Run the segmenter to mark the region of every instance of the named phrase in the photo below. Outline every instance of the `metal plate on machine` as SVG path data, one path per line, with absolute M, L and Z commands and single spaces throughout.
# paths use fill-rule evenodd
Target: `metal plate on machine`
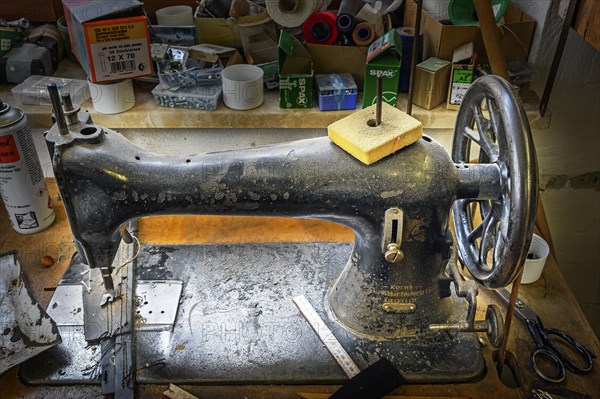
M 168 330 L 172 329 L 175 322 L 183 285 L 182 281 L 169 280 L 147 281 L 137 281 L 135 289 L 134 306 L 136 330 L 144 331 Z
M 410 382 L 470 381 L 482 375 L 484 364 L 476 334 L 463 334 L 453 337 L 445 333 L 423 331 L 419 335 L 396 340 L 374 341 L 355 336 L 338 324 L 327 306 L 327 292 L 350 256 L 352 245 L 345 243 L 305 243 L 297 244 L 143 246 L 135 267 L 138 286 L 135 290 L 134 302 L 146 297 L 148 303 L 132 309 L 148 316 L 159 308 L 158 317 L 149 319 L 153 329 L 135 328 L 135 355 L 137 365 L 153 365 L 137 371 L 137 383 L 225 384 L 242 383 L 340 383 L 348 379 L 293 302 L 293 296 L 305 295 L 330 330 L 355 363 L 362 369 L 384 356 L 396 364 Z M 87 366 L 61 376 L 53 366 L 62 356 L 49 351 L 47 360 L 45 352 L 22 369 L 22 377 L 30 383 L 61 383 L 92 381 L 94 377 L 82 374 Z M 464 318 L 465 300 L 454 298 L 456 319 Z M 80 345 L 74 343 L 71 352 L 81 351 Z M 174 320 L 173 328 L 162 328 L 167 324 Z M 177 314 L 174 319 L 167 308 Z
M 48 315 L 52 317 L 58 326 L 83 326 L 84 322 L 83 300 L 82 293 L 83 286 L 80 283 L 75 285 L 61 285 L 57 286 L 51 301 L 47 309 Z

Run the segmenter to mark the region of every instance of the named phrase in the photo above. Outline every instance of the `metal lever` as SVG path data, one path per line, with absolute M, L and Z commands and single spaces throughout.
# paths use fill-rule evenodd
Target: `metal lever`
M 403 229 L 403 211 L 398 208 L 391 208 L 385 211 L 383 251 L 385 258 L 389 263 L 399 263 L 404 259 L 404 255 L 400 248 L 401 248 Z

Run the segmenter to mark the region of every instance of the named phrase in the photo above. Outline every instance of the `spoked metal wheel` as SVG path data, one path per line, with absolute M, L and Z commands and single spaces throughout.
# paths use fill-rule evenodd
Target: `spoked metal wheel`
M 538 175 L 535 151 L 527 118 L 520 100 L 514 93 L 508 82 L 498 76 L 485 76 L 475 81 L 465 95 L 457 117 L 452 153 L 452 157 L 459 171 L 459 180 L 468 175 L 465 171 L 478 176 L 479 191 L 473 189 L 463 192 L 452 207 L 460 260 L 477 282 L 489 288 L 499 288 L 510 284 L 518 274 L 525 260 L 533 232 L 537 202 Z M 472 157 L 479 158 L 474 165 L 470 163 Z M 490 180 L 494 180 L 495 189 L 491 190 Z M 477 222 L 476 211 L 480 214 L 481 223 Z M 483 173 L 484 169 L 495 173 Z M 474 181 L 470 178 L 471 187 Z

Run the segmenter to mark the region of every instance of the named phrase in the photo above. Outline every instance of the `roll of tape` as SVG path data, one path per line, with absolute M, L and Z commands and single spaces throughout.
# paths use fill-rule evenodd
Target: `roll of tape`
M 88 81 L 90 93 L 94 108 L 98 112 L 104 114 L 114 114 L 123 112 L 132 108 L 135 104 L 135 99 L 132 80 L 130 79 L 115 82 L 101 83 L 93 83 Z
M 335 13 L 326 11 L 327 12 L 319 12 L 311 15 L 304 24 L 303 29 L 303 34 L 304 38 L 307 43 L 331 45 L 336 42 L 338 35 L 337 22 L 336 24 L 337 16 Z
M 352 33 L 354 29 L 357 24 L 364 21 L 357 20 L 355 16 L 349 13 L 339 13 L 337 17 L 337 21 L 336 22 L 339 32 L 346 33 Z
M 240 110 L 247 110 L 255 108 L 259 106 L 263 103 L 263 81 L 264 71 L 260 68 L 254 65 L 244 64 L 238 64 L 225 68 L 222 72 L 223 99 L 226 106 L 233 109 Z
M 320 10 L 323 5 L 323 0 L 266 0 L 266 8 L 268 13 L 275 22 L 281 26 L 291 28 L 300 26 L 314 13 Z
M 160 9 L 156 11 L 156 16 L 158 25 L 173 26 L 177 26 L 194 25 L 193 14 L 192 7 L 184 5 L 175 6 L 165 7 Z
M 413 27 L 399 27 L 397 31 L 402 40 L 402 51 L 400 72 L 399 79 L 399 92 L 408 92 L 410 84 L 410 73 L 412 58 L 415 31 Z M 423 40 L 424 36 L 422 30 L 419 37 L 419 49 L 417 57 L 417 63 L 421 62 L 423 58 Z
M 373 24 L 366 22 L 362 22 L 357 24 L 353 31 L 352 36 L 354 43 L 358 46 L 368 46 L 375 38 L 375 27 Z

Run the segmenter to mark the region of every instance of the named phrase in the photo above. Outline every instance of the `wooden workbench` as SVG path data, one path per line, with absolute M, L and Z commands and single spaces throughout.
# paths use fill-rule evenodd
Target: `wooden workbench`
M 247 217 L 236 217 L 234 224 L 231 217 L 173 216 L 145 218 L 139 221 L 140 240 L 145 243 L 164 244 L 209 243 L 288 242 L 347 242 L 353 240 L 353 233 L 347 228 L 327 222 L 308 220 Z M 49 229 L 33 235 L 20 235 L 12 230 L 3 206 L 0 212 L 0 253 L 16 250 L 20 253 L 23 270 L 35 297 L 46 308 L 52 296 L 52 288 L 56 286 L 74 251 L 68 224 L 54 181 L 49 180 L 49 189 L 57 214 L 56 222 Z M 516 318 L 510 335 L 509 348 L 517 357 L 524 383 L 520 389 L 507 388 L 497 377 L 492 359 L 493 349 L 488 345 L 483 348 L 488 371 L 481 381 L 466 384 L 412 385 L 402 386 L 394 393 L 403 397 L 510 398 L 529 398 L 527 392 L 533 381 L 538 381 L 529 364 L 529 356 L 534 346 L 523 324 Z M 558 327 L 572 335 L 596 354 L 600 354 L 600 344 L 560 272 L 554 259 L 549 257 L 543 276 L 537 283 L 522 286 L 521 295 L 540 316 L 548 327 Z M 319 399 L 328 397 L 317 393 L 332 393 L 336 386 L 185 386 L 184 388 L 199 398 L 292 398 Z M 98 386 L 86 386 L 59 388 L 25 387 L 18 380 L 16 366 L 0 377 L 1 396 L 9 398 L 48 393 L 48 397 L 100 398 Z M 596 360 L 593 372 L 585 377 L 569 373 L 561 386 L 596 398 L 600 397 L 600 365 Z M 138 398 L 161 398 L 166 386 L 138 386 Z M 481 288 L 479 299 L 479 319 L 483 318 L 483 310 L 490 301 L 497 301 Z M 41 266 L 39 259 L 48 254 L 57 260 L 56 264 L 48 268 Z

